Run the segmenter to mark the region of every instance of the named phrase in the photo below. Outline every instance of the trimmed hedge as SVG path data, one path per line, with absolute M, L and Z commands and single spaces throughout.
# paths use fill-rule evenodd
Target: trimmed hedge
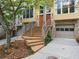
M 49 30 L 45 39 L 45 46 L 50 42 L 52 41 L 51 32 Z

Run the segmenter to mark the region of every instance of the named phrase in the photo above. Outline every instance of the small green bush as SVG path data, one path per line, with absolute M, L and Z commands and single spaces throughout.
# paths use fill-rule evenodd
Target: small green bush
M 51 32 L 49 30 L 45 39 L 45 46 L 50 42 L 52 41 Z

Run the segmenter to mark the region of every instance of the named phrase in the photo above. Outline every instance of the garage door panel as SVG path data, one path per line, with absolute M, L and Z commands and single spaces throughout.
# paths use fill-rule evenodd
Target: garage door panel
M 60 26 L 56 26 L 56 37 L 59 38 L 74 38 L 74 25 L 66 25 L 68 26 L 64 25 L 66 26 L 62 25 Z
M 67 32 L 60 31 L 56 31 L 56 37 L 59 38 L 74 38 L 74 34 L 73 36 L 74 32 L 70 32 L 66 31 Z

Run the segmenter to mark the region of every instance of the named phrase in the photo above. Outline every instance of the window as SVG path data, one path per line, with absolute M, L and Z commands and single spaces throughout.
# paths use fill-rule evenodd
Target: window
M 61 14 L 61 3 L 58 3 L 62 1 L 59 1 L 57 4 L 57 14 Z
M 23 18 L 32 18 L 33 16 L 33 6 L 30 6 L 26 8 L 23 13 Z
M 63 6 L 62 11 L 62 13 L 68 13 L 68 6 Z
M 70 0 L 71 4 L 70 5 L 70 13 L 76 12 L 75 11 L 75 2 L 74 4 L 75 1 L 74 0 Z
M 68 13 L 68 5 L 67 4 L 69 0 L 62 0 L 62 13 Z
M 30 18 L 33 17 L 33 6 L 31 6 L 30 11 Z
M 64 31 L 64 28 L 61 28 L 61 31 Z
M 65 28 L 65 31 L 69 31 L 69 29 L 67 28 Z
M 56 28 L 56 31 L 64 31 L 64 28 Z
M 46 13 L 49 13 L 50 11 L 50 7 L 48 6 L 46 6 Z
M 74 28 L 70 28 L 70 31 L 74 31 Z
M 60 29 L 58 28 L 56 28 L 56 31 L 60 31 Z
M 61 9 L 57 9 L 57 14 L 61 14 Z
M 40 13 L 43 13 L 44 7 L 42 6 L 40 6 Z
M 57 14 L 61 14 L 61 12 L 64 13 L 68 13 L 69 12 L 70 13 L 74 13 L 75 11 L 75 1 L 77 0 L 55 0 L 55 10 Z M 61 9 L 62 9 L 62 10 L 61 11 Z
M 55 11 L 57 14 L 61 14 L 61 0 L 55 0 Z
M 71 6 L 70 9 L 70 13 L 76 12 L 75 11 L 74 6 Z
M 44 13 L 43 10 L 44 12 L 44 7 L 42 6 L 40 6 L 40 13 Z M 49 6 L 46 6 L 46 13 L 49 13 L 50 11 L 50 10 Z

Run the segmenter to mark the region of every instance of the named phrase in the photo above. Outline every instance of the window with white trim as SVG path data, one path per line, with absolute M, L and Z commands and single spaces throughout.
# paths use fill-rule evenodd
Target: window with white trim
M 40 6 L 40 14 L 44 13 L 44 7 L 42 6 Z M 49 6 L 46 6 L 46 13 L 50 13 L 50 9 Z
M 55 0 L 55 11 L 57 14 L 61 14 L 62 12 L 62 14 L 67 13 L 74 13 L 75 11 L 75 4 L 76 0 Z
M 40 13 L 43 13 L 44 7 L 42 6 L 40 6 Z
M 32 18 L 33 16 L 33 7 L 34 6 L 30 5 L 24 10 L 23 14 L 23 18 Z

